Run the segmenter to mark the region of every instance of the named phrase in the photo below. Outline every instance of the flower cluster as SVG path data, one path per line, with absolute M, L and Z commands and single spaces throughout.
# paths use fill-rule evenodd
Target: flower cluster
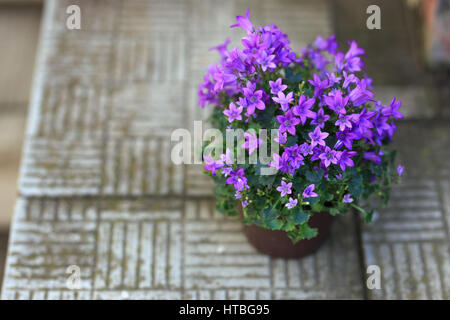
M 396 153 L 384 147 L 391 142 L 396 129 L 394 121 L 403 117 L 399 110 L 402 103 L 394 98 L 387 106 L 375 99 L 372 90 L 372 81 L 369 77 L 360 75 L 364 67 L 362 56 L 366 53 L 355 41 L 349 42 L 349 49 L 344 52 L 340 51 L 334 35 L 326 39 L 319 37 L 299 54 L 292 50 L 287 35 L 275 26 L 256 27 L 250 22 L 248 10 L 246 16 L 237 16 L 237 24 L 230 27 L 240 27 L 247 33 L 242 39 L 243 48 L 234 47 L 228 51 L 229 40 L 215 48 L 221 56 L 220 64 L 209 67 L 198 92 L 201 106 L 214 105 L 212 123 L 220 129 L 278 129 L 278 136 L 267 144 L 276 143 L 280 144 L 280 153 L 274 153 L 268 166 L 275 168 L 277 173 L 271 176 L 258 175 L 261 165 L 241 165 L 230 159 L 236 150 L 229 150 L 217 160 L 206 158 L 205 168 L 214 176 L 217 186 L 218 208 L 227 213 L 234 214 L 233 201 L 239 198 L 244 208 L 246 221 L 272 229 L 285 230 L 294 241 L 314 236 L 315 232 L 306 225 L 311 214 L 327 209 L 331 214 L 344 213 L 350 205 L 363 212 L 369 222 L 372 213 L 354 204 L 360 198 L 367 198 L 374 193 L 387 199 L 391 180 L 395 172 L 391 169 Z M 262 141 L 253 134 L 245 133 L 246 143 L 235 148 L 248 149 L 249 155 L 259 148 Z M 397 177 L 404 171 L 400 165 Z

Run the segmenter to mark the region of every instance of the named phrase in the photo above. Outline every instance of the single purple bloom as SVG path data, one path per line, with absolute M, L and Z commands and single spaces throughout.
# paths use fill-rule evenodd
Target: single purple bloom
M 221 171 L 222 171 L 222 174 L 226 177 L 228 177 L 233 169 L 231 168 L 233 167 L 223 167 Z
M 233 28 L 236 27 L 240 27 L 249 33 L 253 32 L 254 28 L 249 18 L 249 9 L 247 9 L 246 14 L 244 17 L 240 16 L 236 16 L 237 24 L 232 25 L 229 27 Z
M 226 151 L 226 153 L 221 155 L 221 162 L 224 164 L 231 165 L 233 164 L 233 160 L 231 158 L 231 153 L 230 149 L 227 148 Z
M 291 198 L 293 197 L 289 197 L 289 202 L 285 205 L 288 209 L 292 209 L 293 208 L 298 204 L 298 200 L 296 199 Z
M 383 115 L 388 116 L 392 116 L 396 119 L 400 119 L 403 118 L 403 114 L 398 111 L 398 109 L 400 109 L 402 102 L 398 100 L 399 101 L 396 101 L 396 97 L 394 97 L 391 102 L 390 105 L 382 109 L 382 111 Z
M 227 86 L 231 85 L 235 83 L 237 79 L 237 76 L 229 70 L 220 67 L 216 67 L 216 72 L 212 75 L 214 80 L 217 82 L 214 85 L 214 92 L 217 93 L 222 90 L 226 86 Z
M 242 145 L 241 147 L 245 149 L 249 149 L 249 154 L 252 154 L 259 146 L 262 141 L 261 139 L 257 138 L 256 133 L 254 132 L 251 134 L 244 132 L 244 138 L 247 140 Z
M 248 202 L 249 201 L 245 200 L 241 202 L 242 207 L 244 208 L 248 206 Z
M 212 172 L 210 173 L 214 176 L 216 176 L 216 170 L 217 170 L 223 167 L 223 164 L 219 162 L 214 161 L 212 158 L 212 157 L 205 156 L 203 157 L 206 163 L 204 167 L 206 171 L 207 170 Z
M 339 130 L 342 131 L 344 131 L 346 128 L 351 129 L 352 127 L 352 125 L 350 121 L 349 122 L 349 117 L 341 115 L 337 121 L 335 123 L 336 126 L 339 126 Z
M 404 167 L 400 165 L 398 165 L 397 170 L 398 176 L 401 177 L 403 173 L 404 169 Z
M 333 72 L 327 74 L 328 80 L 330 85 L 332 86 L 336 83 L 339 83 L 342 78 L 343 77 L 337 77 L 335 73 Z
M 312 119 L 316 117 L 316 113 L 310 110 L 310 109 L 314 104 L 316 99 L 312 98 L 306 99 L 305 95 L 301 95 L 299 99 L 299 100 L 298 104 L 293 107 L 293 113 L 298 116 L 299 116 L 301 121 L 302 125 L 304 125 L 308 117 Z
M 281 193 L 281 197 L 283 197 L 287 194 L 291 194 L 292 190 L 291 192 L 292 183 L 286 183 L 286 182 L 282 180 L 280 186 L 275 189 Z
M 302 198 L 307 198 L 318 197 L 318 194 L 314 192 L 315 185 L 313 184 L 312 184 L 305 188 L 305 189 L 302 195 L 304 197 Z
M 369 152 L 365 152 L 363 156 L 364 159 L 367 160 L 371 161 L 377 164 L 379 164 L 381 163 L 381 159 L 377 153 L 373 151 Z
M 289 108 L 289 104 L 294 100 L 293 96 L 293 92 L 289 92 L 285 97 L 285 94 L 281 91 L 278 92 L 278 97 L 273 97 L 272 99 L 276 102 L 280 104 L 283 111 L 287 111 Z
M 314 117 L 311 122 L 312 126 L 313 124 L 318 126 L 322 129 L 324 128 L 325 122 L 329 120 L 330 118 L 330 116 L 325 114 L 323 108 L 320 108 L 318 112 L 314 115 Z
M 350 100 L 355 107 L 361 106 L 362 105 L 367 102 L 372 98 L 374 94 L 366 89 L 366 85 L 364 80 L 361 80 L 354 89 L 350 92 L 349 96 Z
M 357 135 L 347 130 L 346 131 L 338 132 L 336 134 L 338 140 L 335 145 L 334 147 L 335 149 L 339 149 L 344 145 L 346 148 L 351 149 L 352 149 L 353 144 L 353 140 L 357 138 Z
M 346 89 L 351 83 L 358 83 L 359 79 L 353 74 L 347 74 L 347 72 L 345 71 L 343 72 L 344 76 L 344 80 L 343 87 L 344 88 Z
M 365 53 L 365 50 L 361 48 L 358 47 L 357 42 L 353 40 L 353 41 L 347 43 L 351 46 L 345 55 L 345 59 L 347 59 L 362 55 Z
M 346 194 L 345 194 L 343 198 L 343 202 L 348 203 L 352 203 L 353 201 L 353 199 L 352 199 L 350 194 L 348 193 Z
M 257 62 L 261 67 L 261 68 L 264 72 L 268 69 L 272 70 L 276 68 L 276 64 L 273 61 L 275 57 L 275 55 L 268 55 L 266 51 L 264 50 L 263 50 L 259 52 L 258 57 L 256 60 Z
M 209 50 L 217 50 L 220 55 L 222 58 L 223 60 L 226 56 L 227 51 L 228 53 L 227 47 L 230 42 L 230 38 L 227 37 L 224 43 L 210 48 Z
M 324 140 L 325 138 L 329 136 L 329 133 L 325 132 L 322 133 L 319 126 L 316 126 L 315 130 L 313 132 L 309 132 L 308 134 L 311 140 L 311 146 L 314 147 L 317 145 L 320 145 L 325 146 L 326 144 Z
M 298 152 L 302 154 L 305 158 L 308 155 L 313 154 L 313 147 L 309 144 L 306 142 L 305 142 L 298 147 Z
M 321 80 L 315 73 L 313 76 L 313 80 L 308 80 L 308 82 L 314 86 L 314 96 L 316 97 L 320 97 L 322 93 L 326 88 L 330 87 L 328 80 L 329 79 Z
M 357 154 L 357 152 L 344 150 L 345 151 L 341 151 L 337 152 L 338 163 L 343 171 L 345 171 L 346 167 L 346 166 L 351 167 L 355 166 L 353 160 L 350 158 Z
M 223 111 L 223 112 L 228 118 L 228 120 L 230 123 L 234 121 L 235 120 L 242 120 L 242 118 L 241 114 L 243 110 L 243 107 L 241 106 L 237 108 L 235 104 L 232 102 L 230 102 L 229 107 L 230 108 Z
M 390 130 L 390 126 L 387 122 L 389 118 L 387 117 L 389 116 L 382 116 L 379 114 L 373 119 L 373 123 L 377 131 L 378 135 L 382 136 L 384 131 L 388 131 Z
M 241 168 L 236 171 L 234 171 L 234 170 L 230 172 L 230 177 L 227 178 L 226 183 L 229 184 L 233 184 L 235 189 L 238 191 L 241 191 L 249 188 L 247 184 L 248 180 L 247 179 L 244 175 L 244 170 L 245 169 Z
M 326 146 L 324 152 L 319 155 L 319 157 L 326 168 L 327 167 L 332 163 L 337 165 L 338 159 L 336 156 L 336 151 Z
M 265 108 L 265 104 L 262 99 L 263 97 L 263 91 L 261 90 L 256 90 L 256 84 L 252 83 L 253 82 L 248 81 L 246 86 L 243 90 L 244 95 L 246 99 L 247 109 L 247 111 L 248 115 L 252 115 L 254 113 L 255 109 L 256 108 L 260 110 L 264 110 Z
M 269 166 L 276 168 L 277 170 L 281 170 L 282 172 L 286 172 L 289 170 L 289 166 L 288 161 L 289 161 L 288 157 L 286 153 L 283 153 L 281 157 L 279 154 L 274 153 L 272 156 L 273 160 L 274 161 L 269 162 L 268 165 Z
M 273 139 L 275 140 L 274 141 L 281 145 L 286 143 L 287 141 L 287 133 L 285 132 L 281 133 L 279 130 L 278 135 L 278 137 Z
M 278 122 L 280 123 L 279 132 L 284 133 L 282 132 L 288 131 L 291 135 L 295 135 L 296 129 L 295 127 L 300 123 L 300 119 L 293 116 L 293 115 L 290 109 L 285 115 L 279 115 L 276 117 Z
M 349 97 L 342 98 L 342 92 L 338 89 L 333 96 L 325 96 L 324 100 L 327 105 L 334 111 L 338 114 L 345 114 L 346 112 L 345 106 L 347 105 L 349 98 Z
M 271 89 L 271 93 L 275 95 L 278 95 L 278 92 L 283 92 L 287 87 L 287 85 L 282 84 L 282 78 L 279 78 L 275 81 L 269 81 L 269 84 Z

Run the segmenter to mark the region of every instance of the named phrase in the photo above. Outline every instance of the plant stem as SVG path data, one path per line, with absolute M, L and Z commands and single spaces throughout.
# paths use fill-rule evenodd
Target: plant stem
M 366 211 L 362 208 L 353 203 L 351 203 L 351 206 L 359 211 L 364 214 L 366 214 Z

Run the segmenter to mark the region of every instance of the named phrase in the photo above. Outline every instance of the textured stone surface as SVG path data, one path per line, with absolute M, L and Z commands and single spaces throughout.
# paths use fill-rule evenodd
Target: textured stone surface
M 89 298 L 108 299 L 133 298 L 166 299 L 170 298 L 203 299 L 236 299 L 361 298 L 363 289 L 360 282 L 358 255 L 355 249 L 356 236 L 353 216 L 340 217 L 333 226 L 332 234 L 323 247 L 316 254 L 301 260 L 274 259 L 258 254 L 245 238 L 241 223 L 235 219 L 223 217 L 215 211 L 214 200 L 182 200 L 174 198 L 169 201 L 144 199 L 132 200 L 92 200 L 20 198 L 17 203 L 14 228 L 11 235 L 6 277 L 3 288 L 3 297 L 15 299 L 75 299 Z M 67 275 L 66 270 L 69 265 L 80 266 L 81 286 L 79 290 L 69 290 L 66 286 Z
M 393 187 L 390 203 L 387 208 L 379 211 L 373 224 L 364 227 L 362 237 L 366 265 L 378 265 L 381 269 L 382 279 L 381 290 L 368 290 L 369 298 L 380 299 L 450 299 L 449 208 L 450 197 L 448 161 L 450 142 L 449 127 L 443 122 L 413 122 L 400 125 L 395 143 L 399 148 L 401 161 L 406 165 L 405 177 L 401 183 Z
M 328 240 L 318 252 L 301 260 L 272 259 L 259 254 L 247 243 L 239 221 L 221 216 L 215 211 L 212 184 L 199 165 L 175 165 L 170 162 L 171 132 L 177 128 L 193 129 L 193 121 L 206 119 L 207 115 L 196 103 L 196 87 L 207 65 L 216 61 L 217 55 L 207 49 L 221 42 L 229 35 L 232 40 L 238 40 L 239 30 L 226 28 L 234 21 L 234 16 L 250 7 L 255 24 L 276 23 L 291 36 L 294 48 L 298 48 L 313 40 L 317 34 L 329 35 L 332 31 L 331 6 L 329 1 L 244 1 L 104 1 L 50 1 L 46 3 L 19 185 L 20 194 L 15 211 L 2 294 L 3 299 L 339 299 L 384 298 L 449 298 L 449 252 L 450 202 L 449 131 L 443 122 L 430 123 L 416 122 L 399 124 L 397 141 L 400 161 L 407 167 L 403 184 L 394 187 L 390 206 L 378 214 L 378 220 L 371 226 L 360 227 L 352 214 L 337 219 Z M 429 92 L 427 88 L 414 84 L 399 91 L 387 85 L 379 90 L 385 101 L 395 90 L 404 101 L 408 113 L 418 113 Z M 65 29 L 66 6 L 75 3 L 80 5 L 83 18 L 82 30 L 72 31 Z M 365 289 L 365 265 L 378 264 L 382 270 L 382 289 L 377 291 Z M 80 266 L 81 288 L 76 290 L 68 289 L 66 269 L 71 265 Z

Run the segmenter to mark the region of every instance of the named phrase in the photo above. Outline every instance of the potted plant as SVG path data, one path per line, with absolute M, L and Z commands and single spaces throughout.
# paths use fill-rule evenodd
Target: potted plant
M 359 206 L 358 200 L 367 199 L 372 195 L 380 196 L 386 204 L 389 196 L 391 182 L 398 179 L 404 168 L 400 166 L 394 171 L 395 151 L 385 149 L 391 141 L 396 128 L 394 121 L 403 117 L 399 110 L 401 102 L 393 98 L 388 106 L 374 99 L 371 79 L 361 75 L 364 66 L 361 57 L 365 52 L 353 40 L 345 52 L 339 51 L 334 35 L 327 39 L 319 37 L 299 54 L 290 49 L 288 37 L 275 26 L 254 27 L 247 11 L 246 16 L 237 16 L 237 24 L 230 27 L 241 27 L 246 33 L 242 40 L 243 47 L 227 50 L 229 40 L 215 48 L 221 56 L 220 63 L 209 67 L 198 92 L 201 106 L 212 105 L 211 124 L 225 134 L 239 129 L 243 134 L 243 143 L 230 146 L 220 142 L 225 151 L 204 153 L 205 169 L 214 179 L 218 211 L 231 216 L 241 215 L 247 238 L 259 251 L 276 257 L 297 258 L 315 251 L 325 239 L 335 215 L 345 214 L 351 207 L 363 213 L 366 224 L 371 221 L 373 211 Z M 269 155 L 270 161 L 264 163 L 260 158 L 252 162 L 251 157 L 263 147 L 277 147 L 279 151 Z M 257 136 L 261 129 L 276 129 L 276 136 Z M 243 160 L 235 158 L 244 151 Z M 264 170 L 273 172 L 263 175 Z

